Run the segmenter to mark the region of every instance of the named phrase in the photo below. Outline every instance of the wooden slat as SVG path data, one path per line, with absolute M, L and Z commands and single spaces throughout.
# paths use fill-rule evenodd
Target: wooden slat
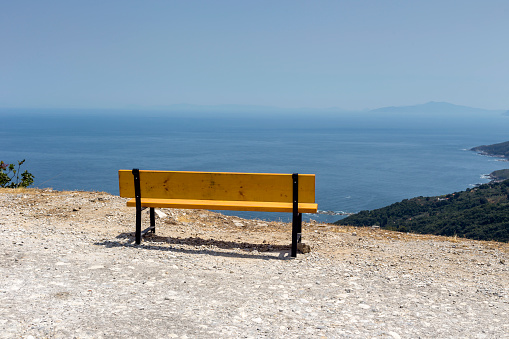
M 245 201 L 280 202 L 292 202 L 292 174 L 232 173 L 224 172 L 187 172 L 165 171 L 150 171 L 140 170 L 141 190 L 141 198 L 199 200 Z M 299 202 L 315 203 L 315 174 L 299 174 Z M 119 170 L 119 190 L 122 197 L 134 197 L 134 187 L 132 170 Z
M 252 211 L 277 212 L 292 212 L 293 208 L 293 203 L 275 202 L 241 201 L 199 200 L 177 199 L 163 199 L 141 198 L 141 207 L 171 208 L 194 209 L 221 210 Z M 299 213 L 317 213 L 317 204 L 313 203 L 299 203 Z M 136 203 L 135 199 L 132 199 L 127 202 L 127 207 L 135 207 Z

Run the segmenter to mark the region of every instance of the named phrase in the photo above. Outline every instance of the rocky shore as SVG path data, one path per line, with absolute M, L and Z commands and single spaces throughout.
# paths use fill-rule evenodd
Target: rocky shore
M 500 161 L 509 161 L 509 141 L 506 142 L 505 142 L 489 145 L 483 145 L 471 148 L 470 150 L 478 153 L 482 155 L 500 158 Z
M 125 207 L 125 199 L 99 192 L 59 192 L 48 190 L 4 190 L 0 191 L 0 338 L 370 338 L 509 338 L 509 244 L 391 232 L 379 229 L 347 227 L 310 222 L 303 227 L 303 240 L 312 250 L 291 260 L 288 255 L 291 226 L 285 223 L 241 219 L 208 211 L 162 210 L 158 218 L 156 235 L 145 238 L 140 246 L 133 245 L 135 209 Z
M 502 169 L 504 170 L 500 170 L 494 171 L 487 176 L 493 181 L 498 182 L 500 182 L 509 179 L 509 169 Z

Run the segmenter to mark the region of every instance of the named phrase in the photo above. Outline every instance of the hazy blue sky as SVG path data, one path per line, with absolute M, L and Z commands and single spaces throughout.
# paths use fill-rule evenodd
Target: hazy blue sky
M 287 107 L 337 107 L 349 109 L 377 108 L 383 106 L 416 104 L 431 101 L 443 101 L 482 108 L 509 109 L 509 1 L 432 0 L 412 1 L 373 0 L 369 1 L 259 1 L 136 1 L 0 0 L 0 107 L 65 107 L 102 108 L 138 106 L 158 106 L 184 103 L 205 105 L 226 104 L 245 104 Z

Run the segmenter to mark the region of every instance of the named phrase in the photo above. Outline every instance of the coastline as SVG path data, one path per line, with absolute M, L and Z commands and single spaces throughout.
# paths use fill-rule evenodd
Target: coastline
M 497 158 L 497 161 L 505 162 L 509 162 L 509 157 L 503 154 L 497 153 L 498 152 L 488 151 L 495 146 L 504 145 L 509 144 L 509 141 L 504 143 L 497 144 L 491 145 L 486 145 L 474 147 L 469 150 L 477 153 L 477 154 L 494 158 Z M 500 182 L 509 179 L 509 169 L 504 169 L 500 170 L 496 170 L 488 174 L 483 176 L 488 179 L 492 182 Z
M 489 153 L 489 152 L 482 151 L 478 151 L 473 149 L 470 149 L 470 151 L 473 151 L 480 155 L 489 157 L 498 158 L 497 161 L 508 162 L 509 162 L 509 158 L 503 155 Z
M 509 179 L 509 169 L 501 169 L 503 170 L 498 170 L 494 171 L 487 176 L 493 182 L 499 182 L 504 181 Z
M 483 145 L 474 147 L 470 149 L 470 150 L 482 155 L 493 157 L 502 159 L 499 161 L 509 161 L 509 141 L 504 142 L 488 145 Z

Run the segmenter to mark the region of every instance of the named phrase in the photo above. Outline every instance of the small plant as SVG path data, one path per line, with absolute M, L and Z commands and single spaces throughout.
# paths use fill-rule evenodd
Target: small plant
M 7 164 L 0 160 L 0 187 L 7 188 L 12 188 L 27 187 L 32 184 L 34 180 L 34 176 L 26 170 L 20 174 L 20 166 L 25 162 L 25 158 L 24 160 L 18 162 L 17 170 L 15 164 Z

